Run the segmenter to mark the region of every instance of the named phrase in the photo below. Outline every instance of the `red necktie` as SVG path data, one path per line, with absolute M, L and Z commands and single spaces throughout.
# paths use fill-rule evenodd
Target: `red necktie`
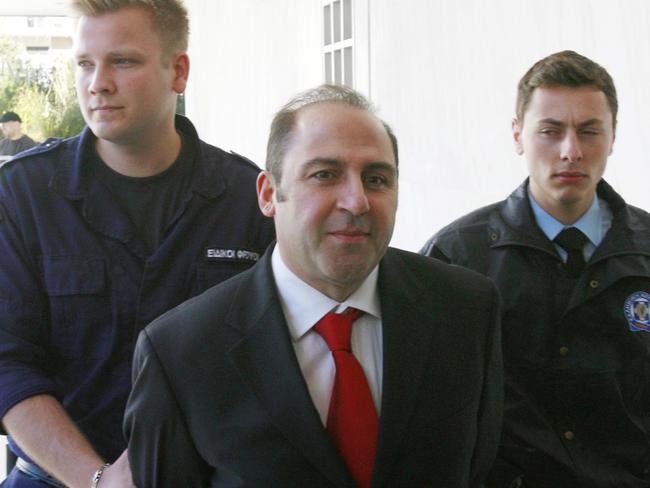
M 352 324 L 363 312 L 349 307 L 343 314 L 328 313 L 313 327 L 323 338 L 332 352 L 336 368 L 335 380 L 328 412 L 327 427 L 358 486 L 365 488 L 370 486 L 375 455 L 378 426 L 378 416 L 363 369 L 351 351 L 350 338 Z

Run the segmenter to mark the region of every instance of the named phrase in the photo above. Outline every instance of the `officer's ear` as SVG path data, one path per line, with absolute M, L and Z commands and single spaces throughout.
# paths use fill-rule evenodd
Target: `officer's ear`
M 189 58 L 187 54 L 188 53 L 180 52 L 173 55 L 172 66 L 174 70 L 174 77 L 172 87 L 173 91 L 178 94 L 181 94 L 185 91 L 188 79 L 189 71 Z
M 275 187 L 275 183 L 270 173 L 266 171 L 263 171 L 258 175 L 256 184 L 258 200 L 258 204 L 261 211 L 266 217 L 273 217 L 275 214 L 275 204 L 273 198 L 276 190 Z
M 513 118 L 511 124 L 516 153 L 519 155 L 524 155 L 524 149 L 522 141 L 523 121 L 522 119 L 521 123 L 517 118 Z

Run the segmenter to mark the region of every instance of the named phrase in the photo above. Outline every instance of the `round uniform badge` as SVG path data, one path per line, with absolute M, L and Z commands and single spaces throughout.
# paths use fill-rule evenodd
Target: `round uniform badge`
M 629 325 L 630 331 L 641 331 L 650 332 L 650 294 L 642 291 L 638 291 L 627 297 L 624 303 L 624 313 Z

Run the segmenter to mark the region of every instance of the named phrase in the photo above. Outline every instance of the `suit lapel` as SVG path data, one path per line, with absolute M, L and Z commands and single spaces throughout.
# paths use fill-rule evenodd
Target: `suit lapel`
M 394 461 L 398 458 L 403 440 L 412 415 L 425 366 L 430 359 L 433 328 L 422 322 L 432 314 L 426 310 L 432 310 L 431 299 L 436 293 L 427 294 L 428 303 L 424 304 L 419 295 L 424 286 L 397 254 L 389 249 L 381 263 L 378 283 L 382 312 L 382 325 L 384 350 L 382 406 L 373 486 L 381 486 Z M 429 288 L 436 285 L 428 283 Z
M 352 480 L 341 458 L 330 440 L 311 399 L 297 360 L 281 307 L 272 275 L 270 255 L 273 249 L 269 249 L 255 269 L 246 285 L 239 289 L 230 311 L 228 320 L 233 327 L 241 329 L 245 337 L 230 350 L 231 361 L 268 413 L 272 422 L 279 431 L 316 469 L 320 471 L 336 485 L 350 485 Z

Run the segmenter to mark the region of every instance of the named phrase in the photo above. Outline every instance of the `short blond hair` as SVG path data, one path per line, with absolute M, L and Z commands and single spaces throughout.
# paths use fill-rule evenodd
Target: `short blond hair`
M 71 0 L 71 8 L 80 16 L 96 17 L 102 14 L 114 12 L 127 7 L 143 7 L 152 13 L 153 28 L 159 35 L 162 45 L 163 52 L 167 55 L 171 55 L 176 52 L 186 52 L 188 47 L 189 29 L 188 13 L 181 0 Z

